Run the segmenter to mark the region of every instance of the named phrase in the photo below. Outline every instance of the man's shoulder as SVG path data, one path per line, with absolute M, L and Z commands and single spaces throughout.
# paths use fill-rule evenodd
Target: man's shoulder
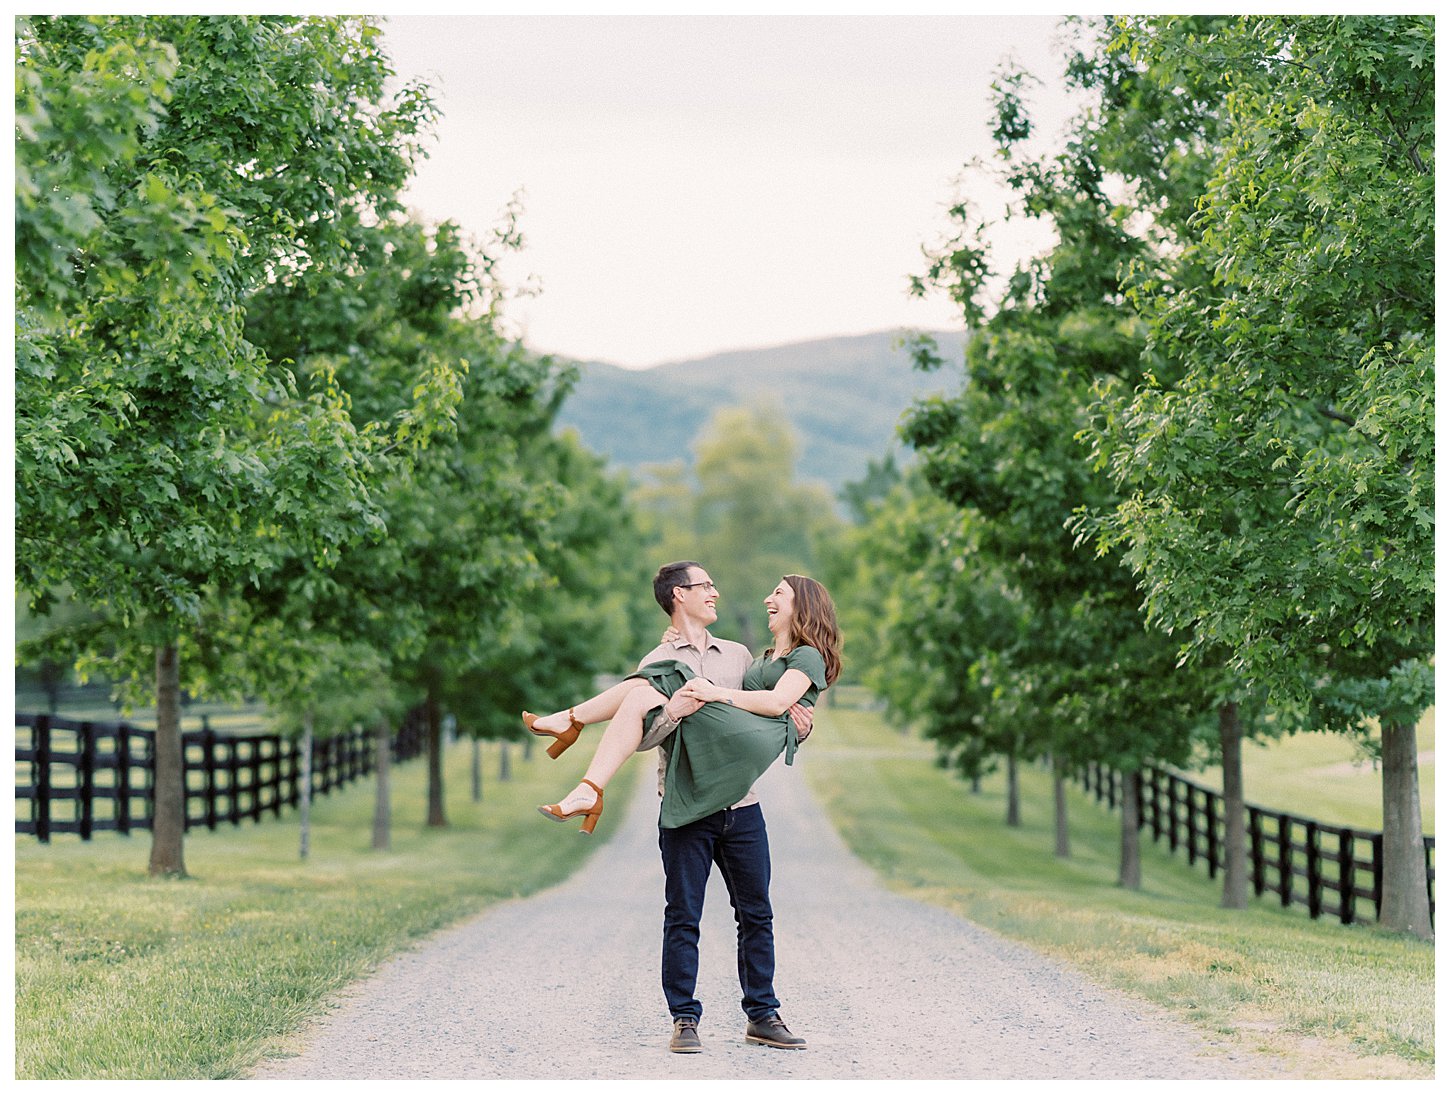
M 650 663 L 668 660 L 677 659 L 677 650 L 674 644 L 662 643 L 645 655 L 638 664 L 639 669 Z

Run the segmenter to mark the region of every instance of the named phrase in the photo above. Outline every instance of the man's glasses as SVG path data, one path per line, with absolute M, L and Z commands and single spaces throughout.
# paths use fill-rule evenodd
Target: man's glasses
M 676 588 L 689 589 L 702 587 L 719 591 L 712 581 L 683 584 Z

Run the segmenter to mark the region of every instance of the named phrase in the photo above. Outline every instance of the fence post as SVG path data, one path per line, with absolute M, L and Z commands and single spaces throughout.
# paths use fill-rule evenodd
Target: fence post
M 260 822 L 262 814 L 261 789 L 262 783 L 261 748 L 260 738 L 254 737 L 249 740 L 251 748 L 249 762 L 251 793 L 251 806 L 249 812 L 250 819 L 255 822 Z
M 1168 829 L 1169 845 L 1170 851 L 1177 852 L 1179 840 L 1178 827 L 1178 810 L 1179 800 L 1178 791 L 1179 783 L 1178 778 L 1170 775 L 1167 789 L 1169 822 Z
M 124 721 L 115 725 L 114 733 L 117 764 L 116 787 L 116 822 L 118 832 L 129 836 L 131 825 L 131 785 L 130 727 Z
M 1207 791 L 1204 793 L 1206 810 L 1206 851 L 1209 879 L 1216 879 L 1220 865 L 1220 844 L 1217 833 L 1219 796 Z
M 1322 909 L 1321 874 L 1321 865 L 1319 843 L 1319 824 L 1310 820 L 1306 825 L 1306 868 L 1310 918 L 1316 919 L 1320 916 Z
M 205 799 L 204 800 L 205 822 L 209 831 L 215 831 L 217 824 L 217 786 L 216 733 L 210 726 L 208 717 L 203 713 L 202 722 L 201 741 Z
M 284 740 L 279 737 L 272 739 L 271 769 L 272 773 L 270 785 L 272 792 L 272 808 L 274 817 L 280 818 L 282 812 L 285 780 L 284 767 Z
M 1265 888 L 1265 871 L 1263 825 L 1263 816 L 1259 808 L 1249 807 L 1250 865 L 1252 882 L 1256 896 L 1261 896 Z
M 50 768 L 51 740 L 51 720 L 49 715 L 41 715 L 36 718 L 34 728 L 34 750 L 35 794 L 32 800 L 36 836 L 42 842 L 50 842 L 50 830 L 51 773 Z
M 93 834 L 94 816 L 95 731 L 94 724 L 83 720 L 78 729 L 78 827 L 81 840 L 90 840 Z
M 1292 904 L 1293 866 L 1292 823 L 1288 814 L 1279 814 L 1278 819 L 1278 827 L 1279 845 L 1278 850 L 1280 899 L 1282 907 L 1288 907 Z
M 1189 865 L 1195 864 L 1198 857 L 1198 811 L 1194 787 L 1185 783 L 1186 818 L 1187 857 Z
M 146 829 L 154 829 L 155 803 L 154 795 L 156 760 L 156 735 L 154 731 L 148 731 L 143 736 L 144 747 L 142 762 L 144 777 L 144 792 L 143 803 Z
M 292 807 L 297 807 L 300 801 L 300 746 L 296 741 L 289 738 L 286 744 L 287 776 L 287 806 Z
M 1353 923 L 1356 897 L 1355 891 L 1354 834 L 1350 828 L 1340 828 L 1339 833 L 1339 851 L 1338 856 L 1340 899 L 1340 921 L 1344 924 Z
M 1162 835 L 1162 795 L 1163 773 L 1158 769 L 1150 767 L 1147 771 L 1147 783 L 1149 791 L 1149 802 L 1148 806 L 1151 813 L 1151 829 L 1154 842 L 1158 842 Z
M 1434 891 L 1435 872 L 1434 867 L 1434 837 L 1427 837 L 1422 839 L 1422 845 L 1425 857 L 1427 888 L 1429 892 L 1429 910 L 1432 928 L 1434 923 L 1435 908 Z
M 1379 833 L 1372 838 L 1371 847 L 1372 871 L 1373 881 L 1372 886 L 1375 917 L 1377 922 L 1381 911 L 1383 898 L 1383 834 Z
M 239 826 L 241 818 L 239 785 L 239 741 L 234 735 L 226 740 L 228 783 L 228 820 L 234 827 Z

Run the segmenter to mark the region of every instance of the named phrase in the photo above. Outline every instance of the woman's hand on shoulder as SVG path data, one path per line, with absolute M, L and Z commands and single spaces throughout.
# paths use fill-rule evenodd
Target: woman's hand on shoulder
M 661 637 L 660 643 L 663 645 L 676 642 L 681 637 L 679 632 L 672 624 L 666 628 Z

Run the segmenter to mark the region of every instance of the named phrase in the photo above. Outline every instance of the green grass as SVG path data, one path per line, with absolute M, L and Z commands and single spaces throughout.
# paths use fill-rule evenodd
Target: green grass
M 184 854 L 190 879 L 164 880 L 146 876 L 150 835 L 99 834 L 91 843 L 58 836 L 49 847 L 25 836 L 15 842 L 15 1069 L 19 1079 L 159 1079 L 236 1077 L 253 1065 L 267 1044 L 320 1011 L 326 997 L 411 941 L 496 901 L 537 890 L 569 875 L 596 844 L 543 822 L 531 807 L 566 791 L 560 769 L 536 760 L 525 764 L 514 745 L 511 782 L 497 782 L 498 745 L 486 746 L 484 801 L 470 802 L 469 745 L 457 745 L 447 753 L 448 829 L 428 830 L 423 823 L 423 760 L 394 767 L 392 849 L 382 853 L 370 851 L 373 781 L 367 780 L 315 801 L 309 860 L 299 861 L 296 811 L 274 821 L 189 833 Z M 600 837 L 619 819 L 605 814 Z
M 933 903 L 1075 966 L 1092 978 L 1164 1006 L 1244 1048 L 1284 1061 L 1289 1075 L 1307 1078 L 1426 1077 L 1434 1072 L 1434 946 L 1362 926 L 1347 927 L 1252 897 L 1250 910 L 1233 912 L 1218 908 L 1220 883 L 1144 839 L 1142 891 L 1117 887 L 1118 824 L 1116 815 L 1073 789 L 1069 804 L 1073 841 L 1069 860 L 1053 855 L 1051 779 L 1036 767 L 1021 773 L 1023 823 L 1018 829 L 1005 826 L 1005 785 L 1001 775 L 987 778 L 978 793 L 933 763 L 932 746 L 887 729 L 875 713 L 837 704 L 824 714 L 805 769 L 847 842 L 897 890 Z

